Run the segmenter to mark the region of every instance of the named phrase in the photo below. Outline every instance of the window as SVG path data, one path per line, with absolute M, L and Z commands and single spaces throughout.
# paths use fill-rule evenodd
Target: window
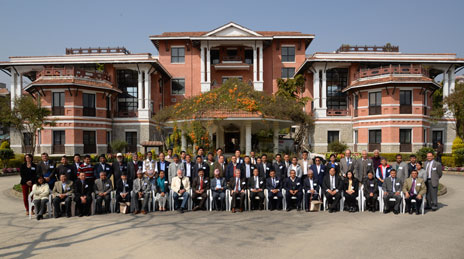
M 329 144 L 335 142 L 339 142 L 339 131 L 328 131 L 328 139 L 327 143 Z
M 238 50 L 236 49 L 227 49 L 226 52 L 228 57 L 234 57 L 238 56 Z
M 211 62 L 212 64 L 216 64 L 220 63 L 220 53 L 218 49 L 213 49 L 211 50 L 210 51 L 210 56 Z
M 184 63 L 185 61 L 185 51 L 184 47 L 172 47 L 171 50 L 171 63 Z
M 111 144 L 111 132 L 109 131 L 107 131 L 106 134 L 107 151 L 107 153 L 112 153 Z
M 53 148 L 52 153 L 57 154 L 64 154 L 65 152 L 65 131 L 53 131 Z
M 412 91 L 408 90 L 401 90 L 400 93 L 400 114 L 411 114 L 412 112 Z
M 83 137 L 84 153 L 88 154 L 89 153 L 96 153 L 96 140 L 95 135 L 96 137 L 95 131 L 83 131 Z
M 137 150 L 137 132 L 126 132 L 126 141 L 128 145 L 127 144 L 126 152 L 136 152 Z
M 411 138 L 411 129 L 400 129 L 400 152 L 410 152 L 412 151 Z
M 347 97 L 345 93 L 341 91 L 347 86 L 348 76 L 348 69 L 344 68 L 338 68 L 336 69 L 330 69 L 326 71 L 327 98 L 326 103 L 327 101 L 327 109 L 332 110 L 347 110 Z
M 281 78 L 293 78 L 295 72 L 295 68 L 282 68 L 282 73 Z
M 242 82 L 242 77 L 240 76 L 236 76 L 238 77 L 222 77 L 222 83 L 224 84 L 227 80 L 232 79 L 236 79 L 241 82 Z
M 83 93 L 83 116 L 96 116 L 95 101 L 95 94 L 91 94 Z
M 295 47 L 283 47 L 281 48 L 282 52 L 282 62 L 295 62 Z
M 357 95 L 355 95 L 354 98 L 354 104 L 353 102 L 354 110 L 354 117 L 357 117 L 358 115 L 359 100 L 359 96 Z
M 33 134 L 29 133 L 25 133 L 23 134 L 24 142 L 23 153 L 32 153 L 32 148 L 33 136 L 34 138 Z
M 439 130 L 441 131 L 432 131 L 432 138 L 433 148 L 437 148 L 437 144 L 439 140 L 443 145 L 443 131 Z
M 369 115 L 378 115 L 382 113 L 381 108 L 381 92 L 375 92 L 373 93 L 369 93 Z
M 381 130 L 369 130 L 369 139 L 368 150 L 369 152 L 373 152 L 376 149 L 381 150 Z
M 116 73 L 118 88 L 123 92 L 118 95 L 118 116 L 123 117 L 131 116 L 135 116 L 138 108 L 138 75 L 137 71 L 131 70 L 117 70 Z
M 253 50 L 251 49 L 245 49 L 245 63 L 248 64 L 253 64 Z
M 171 94 L 176 95 L 181 95 L 185 94 L 185 79 L 181 78 L 183 79 L 172 79 L 171 92 Z
M 52 115 L 58 116 L 60 115 L 64 115 L 64 107 L 65 99 L 64 101 L 65 93 L 63 92 L 57 92 L 53 93 L 53 100 Z

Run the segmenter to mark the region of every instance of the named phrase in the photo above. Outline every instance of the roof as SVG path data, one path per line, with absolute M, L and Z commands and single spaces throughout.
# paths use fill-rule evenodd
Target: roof
M 373 86 L 393 83 L 398 84 L 428 84 L 434 88 L 439 88 L 440 86 L 432 79 L 425 76 L 409 75 L 393 75 L 385 75 L 373 78 L 366 79 L 360 80 L 356 80 L 346 88 L 341 91 L 346 92 L 350 90 L 355 89 Z
M 150 147 L 156 147 L 163 146 L 163 142 L 159 141 L 144 141 L 140 144 L 143 146 Z
M 5 95 L 9 94 L 9 90 L 5 88 L 0 88 L 0 95 Z
M 97 80 L 88 80 L 90 79 L 72 77 L 70 78 L 59 78 L 45 77 L 41 77 L 28 85 L 23 89 L 27 91 L 32 89 L 36 86 L 62 86 L 60 85 L 66 86 L 71 85 L 80 86 L 98 89 L 105 90 L 116 91 L 114 92 L 123 93 L 120 89 L 115 88 L 109 83 L 105 81 Z
M 196 32 L 163 32 L 162 34 L 149 36 L 151 37 L 149 38 L 157 38 L 176 37 L 199 37 L 203 36 L 209 32 L 205 31 L 198 31 Z M 261 35 L 262 36 L 268 37 L 281 36 L 310 36 L 314 37 L 316 35 L 312 34 L 305 34 L 300 32 L 294 31 L 254 31 L 257 33 Z

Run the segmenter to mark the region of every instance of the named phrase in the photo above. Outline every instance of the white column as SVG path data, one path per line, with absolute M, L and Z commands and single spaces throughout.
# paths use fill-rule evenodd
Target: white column
M 11 101 L 11 108 L 15 107 L 14 106 L 14 101 L 16 97 L 17 80 L 18 78 L 16 73 L 14 69 L 12 69 L 11 72 L 11 90 L 10 88 L 11 94 L 10 93 Z
M 449 71 L 449 94 L 453 93 L 455 89 L 455 80 L 456 82 L 455 68 L 456 67 L 452 66 Z
M 205 79 L 205 49 L 204 42 L 201 42 L 201 63 L 200 61 L 201 65 L 201 78 L 200 82 L 202 83 L 206 82 Z
M 207 60 L 206 67 L 207 79 L 207 83 L 210 84 L 211 84 L 211 60 L 210 49 L 208 46 L 206 50 L 207 52 Z M 210 90 L 209 88 L 208 90 Z
M 145 105 L 145 109 L 150 111 L 151 109 L 150 100 L 151 102 L 151 80 L 149 72 L 148 74 L 148 69 L 144 71 L 145 77 L 145 82 L 144 80 L 145 86 Z
M 261 41 L 258 46 L 259 48 L 259 81 L 261 82 L 265 81 L 263 79 L 263 44 Z
M 20 72 L 17 78 L 16 91 L 16 95 L 18 98 L 22 96 L 23 82 L 23 74 L 21 73 Z
M 319 70 L 317 69 L 316 68 L 314 72 L 313 70 L 313 98 L 314 106 L 313 104 L 314 110 L 316 110 L 320 108 L 320 102 L 319 83 Z
M 257 82 L 257 52 L 256 45 L 253 45 L 253 81 L 254 83 Z
M 240 130 L 240 151 L 243 152 L 244 152 L 246 148 L 245 149 L 246 143 L 246 138 L 245 134 L 246 135 L 245 131 L 246 131 L 245 127 L 241 127 Z
M 201 44 L 201 81 L 200 79 L 201 87 L 201 92 L 206 92 L 210 91 L 211 83 L 210 66 L 211 68 L 210 57 L 210 51 L 206 41 L 202 41 Z M 205 55 L 206 53 L 206 57 L 205 59 Z M 206 65 L 206 70 L 205 68 Z
M 327 100 L 326 102 L 327 96 L 327 92 L 326 75 L 326 69 L 322 70 L 322 90 L 321 88 L 322 103 L 321 108 L 323 109 L 327 109 Z
M 181 151 L 188 151 L 186 150 L 187 148 L 187 142 L 185 134 L 186 134 L 185 130 L 181 130 Z
M 142 71 L 139 71 L 138 76 L 138 108 L 139 110 L 143 108 L 143 84 Z
M 273 142 L 274 146 L 273 150 L 274 154 L 280 153 L 279 152 L 279 124 L 276 122 L 274 122 L 273 129 Z
M 250 154 L 252 147 L 251 137 L 252 126 L 251 121 L 247 121 L 245 124 L 245 143 L 246 141 L 245 147 L 246 145 L 245 151 L 246 155 L 250 155 Z
M 443 98 L 449 96 L 449 71 L 445 71 L 443 74 L 443 87 L 442 85 L 443 93 Z M 446 103 L 444 103 L 443 106 L 445 112 L 444 115 L 446 117 L 451 117 L 452 115 L 448 108 Z

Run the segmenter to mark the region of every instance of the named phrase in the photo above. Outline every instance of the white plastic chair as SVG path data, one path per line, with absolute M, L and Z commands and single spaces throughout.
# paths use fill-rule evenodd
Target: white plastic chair
M 229 211 L 231 210 L 232 196 L 229 194 L 231 193 L 230 190 L 226 190 L 226 200 L 228 204 L 227 206 L 226 204 L 227 209 L 225 210 Z M 245 209 L 246 211 L 248 207 L 248 196 L 247 198 L 248 193 L 246 191 L 245 193 L 245 199 L 244 203 Z M 238 195 L 237 199 L 240 200 L 240 198 Z
M 402 197 L 402 213 L 405 214 L 406 210 L 405 212 L 406 206 L 406 199 L 404 194 L 402 193 L 403 194 Z M 425 197 L 422 197 L 421 208 L 421 215 L 424 215 L 425 213 Z M 414 198 L 412 201 L 411 199 L 411 203 L 416 203 L 416 201 Z M 416 205 L 417 207 L 417 204 Z
M 357 195 L 356 199 L 358 202 L 358 207 L 360 212 L 363 211 L 363 201 L 362 203 L 363 191 L 362 193 L 363 184 L 358 190 L 358 197 Z M 344 193 L 345 192 L 343 189 L 342 196 L 342 197 L 340 201 L 341 211 L 344 209 L 345 198 Z
M 170 199 L 170 210 L 173 211 L 174 209 L 174 205 L 173 190 L 170 190 L 169 201 Z M 187 203 L 187 207 L 189 211 L 190 210 L 192 209 L 192 190 L 190 190 L 189 193 L 189 199 Z M 181 202 L 184 198 L 183 196 L 179 196 L 178 198 Z

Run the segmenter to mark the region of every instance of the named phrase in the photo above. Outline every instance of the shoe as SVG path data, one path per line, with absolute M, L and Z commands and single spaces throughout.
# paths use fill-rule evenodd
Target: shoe
M 136 210 L 132 213 L 135 215 L 137 215 L 139 212 L 140 211 Z
M 331 209 L 329 209 L 329 213 L 333 213 L 333 210 Z
M 413 210 L 412 209 L 407 212 L 412 215 L 413 214 Z
M 41 219 L 39 215 L 36 217 L 37 221 L 39 221 Z
M 274 211 L 274 208 L 271 208 L 270 211 Z
M 416 215 L 421 215 L 421 211 L 416 211 Z M 411 214 L 412 214 L 412 213 L 411 212 Z
M 146 214 L 148 213 L 144 210 L 142 210 L 141 212 L 142 214 Z
M 67 215 L 67 218 L 70 218 L 71 216 L 72 215 Z
M 84 215 L 83 214 L 79 214 L 79 217 L 83 217 Z
M 302 210 L 299 206 L 297 209 L 297 211 L 301 211 Z
M 241 209 L 238 211 L 243 212 L 243 208 L 239 208 Z
M 291 208 L 287 208 L 286 211 L 289 212 L 291 211 Z
M 308 209 L 304 210 L 307 212 L 310 212 L 310 210 Z
M 180 213 L 184 213 L 184 209 L 182 208 L 180 208 Z
M 193 209 L 193 211 L 197 211 L 199 208 L 199 206 L 195 206 Z
M 400 214 L 398 213 L 400 212 L 395 210 L 394 213 L 396 215 Z
M 388 210 L 384 210 L 384 214 L 387 214 L 391 212 Z
M 437 211 L 438 209 L 438 207 L 432 207 L 432 211 Z
M 234 207 L 233 209 L 232 207 L 231 212 L 234 213 L 236 212 Z

